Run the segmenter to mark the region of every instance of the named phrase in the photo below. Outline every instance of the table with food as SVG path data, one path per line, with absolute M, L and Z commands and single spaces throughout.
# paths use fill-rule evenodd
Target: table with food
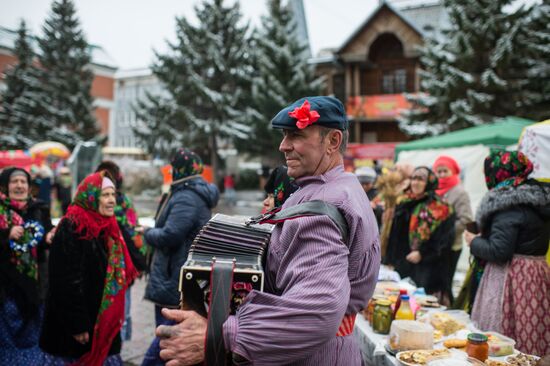
M 375 292 L 367 307 L 356 319 L 354 334 L 360 346 L 365 365 L 388 366 L 468 366 L 474 365 L 487 366 L 539 366 L 539 357 L 523 354 L 514 348 L 515 341 L 501 334 L 494 332 L 485 332 L 477 329 L 466 312 L 459 310 L 449 310 L 439 304 L 436 297 L 426 295 L 422 289 L 416 289 L 410 282 L 400 280 L 389 268 L 382 268 Z

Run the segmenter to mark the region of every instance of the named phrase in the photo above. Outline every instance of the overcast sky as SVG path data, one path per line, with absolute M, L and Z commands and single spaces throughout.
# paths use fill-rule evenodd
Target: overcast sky
M 89 42 L 103 47 L 121 69 L 148 67 L 153 59 L 153 50 L 166 51 L 166 40 L 175 40 L 175 16 L 185 16 L 195 21 L 193 6 L 200 0 L 74 0 L 82 27 Z M 372 12 L 378 6 L 379 0 L 304 0 L 305 9 L 311 47 L 314 55 L 323 48 L 340 46 L 350 35 Z M 33 33 L 41 35 L 41 27 L 50 10 L 51 0 L 1 0 L 0 25 L 12 29 L 17 29 L 20 19 L 24 18 Z M 260 16 L 266 13 L 266 0 L 240 0 L 243 15 L 254 25 L 260 25 Z M 433 2 L 433 0 L 390 0 L 393 4 L 401 6 L 421 2 Z M 530 3 L 537 0 L 519 0 Z

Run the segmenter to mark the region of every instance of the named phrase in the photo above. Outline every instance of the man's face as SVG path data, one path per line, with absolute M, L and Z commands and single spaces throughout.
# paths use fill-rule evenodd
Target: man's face
M 371 190 L 374 186 L 373 182 L 365 182 L 361 183 L 362 186 L 364 191 L 367 192 Z
M 283 130 L 283 139 L 280 145 L 279 150 L 284 153 L 289 177 L 298 178 L 306 176 L 313 176 L 321 174 L 320 167 L 322 161 L 327 157 L 326 150 L 325 141 L 327 137 L 321 138 L 319 126 L 310 126 L 306 128 L 294 130 Z

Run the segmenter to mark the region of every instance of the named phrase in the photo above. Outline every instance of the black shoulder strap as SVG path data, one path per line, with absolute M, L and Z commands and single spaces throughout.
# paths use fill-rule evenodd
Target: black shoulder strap
M 327 215 L 337 226 L 340 231 L 344 243 L 347 243 L 349 236 L 349 228 L 346 220 L 339 209 L 335 205 L 319 200 L 315 200 L 302 203 L 295 206 L 289 207 L 281 210 L 279 209 L 272 210 L 262 215 L 250 219 L 247 223 L 265 223 L 276 224 L 288 220 L 306 216 Z

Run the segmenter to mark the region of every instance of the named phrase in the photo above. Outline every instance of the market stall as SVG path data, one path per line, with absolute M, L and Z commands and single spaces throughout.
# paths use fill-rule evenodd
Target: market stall
M 485 332 L 478 330 L 467 313 L 460 310 L 448 310 L 437 303 L 437 299 L 424 293 L 422 289 L 417 289 L 406 281 L 397 281 L 398 275 L 387 268 L 382 266 L 375 292 L 367 308 L 357 316 L 353 334 L 359 345 L 365 365 L 388 366 L 466 366 L 470 365 L 503 366 L 519 365 L 524 366 L 534 366 L 539 357 L 523 354 L 514 348 L 516 341 L 494 332 Z

